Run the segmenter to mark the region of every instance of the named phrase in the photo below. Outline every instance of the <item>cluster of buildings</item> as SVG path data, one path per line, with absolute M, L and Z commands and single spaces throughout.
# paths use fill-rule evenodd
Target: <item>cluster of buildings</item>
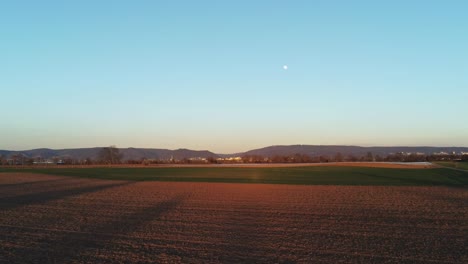
M 422 156 L 426 155 L 426 153 L 420 152 L 398 152 L 395 154 L 400 155 L 408 156 L 413 155 Z
M 454 151 L 450 152 L 446 152 L 440 151 L 442 152 L 436 152 L 431 154 L 434 155 L 439 156 L 454 155 L 468 155 L 468 152 L 463 152 L 457 153 Z
M 453 155 L 468 155 L 468 152 L 464 152 L 462 151 L 458 153 L 454 151 L 449 152 L 441 151 L 439 152 L 434 152 L 430 154 L 428 154 L 421 152 L 398 152 L 394 154 L 397 154 L 406 156 L 415 155 L 421 156 L 428 155 L 442 156 Z
M 188 160 L 194 163 L 207 163 L 214 162 L 214 161 L 218 163 L 240 163 L 243 161 L 241 157 L 230 157 L 220 158 L 222 157 L 216 158 L 211 158 L 197 157 L 188 158 L 190 159 Z

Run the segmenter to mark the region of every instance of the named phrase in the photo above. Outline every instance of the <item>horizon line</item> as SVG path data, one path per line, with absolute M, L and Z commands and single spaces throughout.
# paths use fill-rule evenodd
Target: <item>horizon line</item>
M 378 147 L 387 148 L 450 148 L 468 148 L 468 146 L 460 146 L 455 145 L 450 146 L 418 145 L 368 145 L 370 146 L 362 145 L 330 144 L 292 144 L 286 145 L 282 144 L 280 145 L 270 145 L 262 147 L 254 148 L 242 151 L 239 151 L 228 153 L 215 152 L 208 149 L 193 149 L 182 147 L 172 149 L 170 148 L 148 147 L 121 147 L 114 145 L 99 146 L 87 147 L 78 147 L 56 148 L 52 148 L 44 147 L 25 149 L 18 150 L 6 149 L 0 149 L 1 151 L 22 152 L 28 151 L 45 149 L 50 150 L 63 150 L 80 149 L 84 149 L 103 148 L 113 146 L 119 149 L 150 149 L 167 150 L 174 151 L 179 150 L 202 151 L 206 151 L 211 152 L 215 154 L 222 154 L 220 155 L 229 154 L 234 154 L 246 152 L 254 150 L 262 149 L 270 147 L 280 147 L 303 146 L 314 146 L 337 147 L 349 147 L 372 148 L 380 148 Z

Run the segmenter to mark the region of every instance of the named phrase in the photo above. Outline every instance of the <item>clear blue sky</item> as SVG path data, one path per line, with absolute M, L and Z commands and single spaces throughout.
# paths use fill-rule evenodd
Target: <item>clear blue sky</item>
M 284 1 L 58 1 L 18 1 L 0 2 L 0 149 L 61 148 L 103 146 L 207 149 L 222 153 L 236 152 L 269 145 L 292 144 L 400 145 L 468 146 L 468 1 Z

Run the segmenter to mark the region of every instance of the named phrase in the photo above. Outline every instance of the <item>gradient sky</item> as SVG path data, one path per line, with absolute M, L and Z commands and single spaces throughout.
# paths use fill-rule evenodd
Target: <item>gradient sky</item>
M 236 152 L 269 145 L 290 144 L 400 145 L 468 146 L 468 1 L 305 1 L 177 1 L 26 1 L 0 1 L 0 149 L 63 148 L 100 146 L 208 149 L 220 153 Z

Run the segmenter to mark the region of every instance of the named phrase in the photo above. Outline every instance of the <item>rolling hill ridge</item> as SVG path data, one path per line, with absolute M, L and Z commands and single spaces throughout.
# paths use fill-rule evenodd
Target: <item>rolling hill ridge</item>
M 386 147 L 367 147 L 336 145 L 284 145 L 280 146 L 271 146 L 233 154 L 219 154 L 206 150 L 175 149 L 177 150 L 149 148 L 119 148 L 120 153 L 123 155 L 123 160 L 138 160 L 143 158 L 167 160 L 171 158 L 177 159 L 192 158 L 211 158 L 252 155 L 259 155 L 264 157 L 283 156 L 298 154 L 308 155 L 312 157 L 321 155 L 332 156 L 339 152 L 344 155 L 351 155 L 362 156 L 369 152 L 375 155 L 385 156 L 389 154 L 400 152 L 411 153 L 419 153 L 430 154 L 443 152 L 448 153 L 454 152 L 458 154 L 463 153 L 468 153 L 468 147 L 429 147 L 425 146 L 419 147 L 398 146 Z M 92 148 L 54 149 L 44 148 L 20 151 L 4 150 L 0 150 L 0 154 L 7 157 L 17 154 L 21 154 L 30 158 L 40 157 L 45 159 L 49 159 L 55 157 L 69 157 L 75 159 L 84 159 L 88 158 L 95 159 L 98 157 L 101 147 L 96 147 Z

